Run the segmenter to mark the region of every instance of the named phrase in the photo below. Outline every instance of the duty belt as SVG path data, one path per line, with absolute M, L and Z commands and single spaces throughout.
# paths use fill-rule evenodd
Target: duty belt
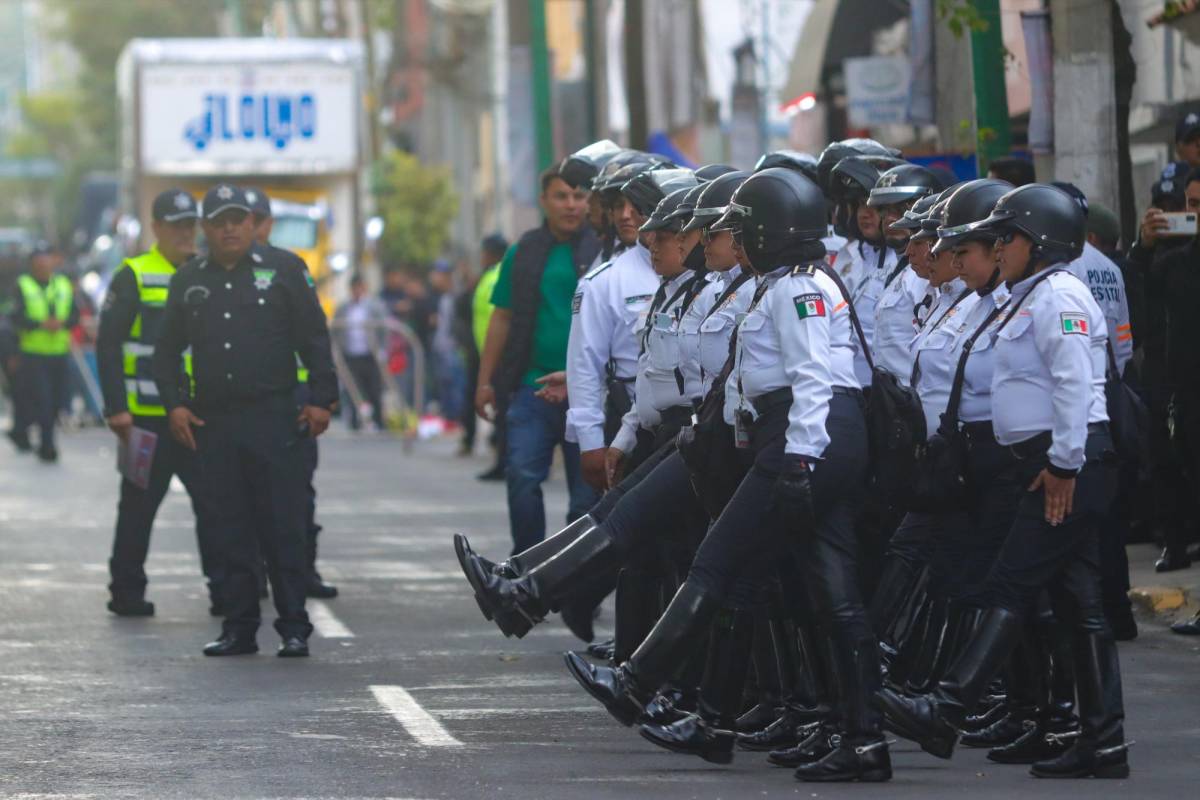
M 1030 438 L 1009 446 L 1009 450 L 1017 459 L 1025 460 L 1044 455 L 1050 449 L 1052 442 L 1052 432 L 1045 431 Z M 1088 423 L 1087 430 L 1088 434 L 1094 434 L 1107 433 L 1109 429 L 1107 422 Z
M 994 430 L 991 421 L 984 421 L 963 423 L 961 429 L 964 435 L 973 442 L 982 442 L 994 440 Z
M 793 398 L 792 389 L 788 387 L 783 387 L 749 399 L 757 414 L 762 415 L 775 408 L 782 405 L 791 405 Z M 862 398 L 862 389 L 838 386 L 833 386 L 832 390 L 833 394 L 849 396 L 855 398 Z

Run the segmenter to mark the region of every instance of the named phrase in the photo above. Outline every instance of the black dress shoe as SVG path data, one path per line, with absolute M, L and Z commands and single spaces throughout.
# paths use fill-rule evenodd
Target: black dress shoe
M 735 735 L 732 731 L 722 730 L 707 722 L 699 714 L 691 714 L 669 725 L 656 725 L 644 724 L 640 726 L 639 733 L 644 739 L 673 752 L 689 755 L 694 755 L 712 763 L 727 764 L 733 762 Z
M 1176 622 L 1170 626 L 1170 630 L 1174 633 L 1181 635 L 1195 636 L 1200 634 L 1200 614 L 1199 614 L 1188 620 Z
M 523 638 L 541 619 L 534 619 L 523 613 L 517 598 L 518 589 L 515 580 L 497 574 L 497 565 L 479 556 L 472 550 L 466 537 L 456 533 L 453 538 L 454 549 L 461 568 L 473 591 L 476 602 L 486 619 L 493 621 L 505 636 Z
M 20 453 L 28 453 L 32 451 L 32 445 L 27 434 L 19 434 L 13 431 L 9 431 L 6 435 L 15 448 Z
M 769 702 L 759 702 L 737 719 L 734 728 L 739 733 L 751 733 L 761 731 L 768 727 L 784 713 L 784 708 Z
M 309 648 L 306 640 L 298 636 L 290 636 L 284 638 L 276 654 L 280 658 L 309 657 Z
M 310 598 L 323 599 L 332 599 L 337 597 L 339 593 L 337 587 L 324 581 L 318 572 L 314 571 L 308 577 L 306 583 L 306 596 Z
M 49 463 L 55 463 L 58 459 L 58 452 L 56 448 L 52 446 L 43 446 L 39 448 L 37 455 L 42 462 Z
M 1162 573 L 1184 569 L 1191 566 L 1191 560 L 1185 549 L 1164 548 L 1159 558 L 1155 563 L 1155 572 Z
M 795 772 L 795 778 L 805 782 L 883 782 L 891 779 L 892 773 L 887 741 L 881 737 L 873 740 L 856 743 L 843 740 L 839 742 L 838 746 L 818 761 L 800 765 Z
M 818 761 L 836 749 L 840 744 L 841 738 L 833 724 L 822 723 L 804 730 L 806 734 L 799 743 L 791 747 L 770 751 L 767 758 L 771 764 L 782 767 L 793 768 Z
M 581 686 L 594 698 L 600 702 L 617 721 L 626 726 L 631 726 L 640 719 L 645 702 L 639 702 L 634 697 L 632 678 L 622 667 L 612 668 L 591 664 L 578 654 L 568 652 L 564 657 L 568 670 Z
M 789 748 L 799 743 L 810 734 L 801 732 L 807 727 L 820 722 L 823 717 L 823 711 L 816 709 L 807 709 L 789 705 L 785 707 L 783 713 L 773 722 L 761 730 L 752 733 L 738 734 L 738 746 L 743 750 L 763 752 Z
M 934 756 L 945 759 L 951 758 L 958 736 L 957 731 L 941 718 L 936 703 L 927 696 L 907 697 L 884 687 L 875 696 L 876 704 L 895 725 L 891 728 L 894 732 L 919 744 L 922 749 Z
M 498 464 L 490 469 L 476 476 L 477 480 L 485 482 L 504 481 L 506 477 L 506 470 L 503 465 Z
M 118 616 L 127 617 L 149 617 L 155 615 L 155 607 L 153 603 L 141 598 L 113 598 L 108 602 L 107 607 L 109 611 Z
M 695 711 L 696 702 L 694 697 L 690 697 L 682 690 L 673 686 L 668 686 L 659 691 L 644 708 L 642 718 L 647 725 L 663 726 L 672 724 L 688 716 Z
M 592 657 L 605 661 L 611 660 L 615 645 L 615 641 L 611 638 L 600 642 L 590 644 L 585 650 L 586 654 Z
M 1044 778 L 1084 778 L 1089 777 L 1115 779 L 1123 779 L 1128 777 L 1130 772 L 1127 760 L 1128 744 L 1122 743 L 1099 749 L 1078 742 L 1057 758 L 1035 763 L 1029 772 L 1035 777 Z
M 987 727 L 978 731 L 965 733 L 960 737 L 960 744 L 967 747 L 978 748 L 995 748 L 1010 744 L 1020 738 L 1029 730 L 1036 726 L 1035 720 L 1026 718 L 1022 715 L 1008 714 Z
M 995 763 L 1008 764 L 1030 764 L 1059 757 L 1068 749 L 1077 731 L 1063 734 L 1047 733 L 1043 725 L 1034 725 L 1019 738 L 1010 744 L 992 749 L 987 754 L 987 759 Z
M 255 639 L 251 637 L 240 637 L 232 633 L 223 633 L 217 640 L 206 645 L 203 650 L 204 656 L 228 656 L 253 654 L 258 652 L 258 647 Z
M 963 723 L 963 731 L 977 731 L 987 727 L 1005 716 L 1009 712 L 1005 696 L 999 696 L 990 704 L 985 701 L 981 702 L 980 706 L 983 710 L 977 714 L 968 716 Z

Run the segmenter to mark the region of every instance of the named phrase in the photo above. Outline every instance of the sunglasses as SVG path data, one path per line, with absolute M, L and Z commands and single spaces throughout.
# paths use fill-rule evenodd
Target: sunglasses
M 708 226 L 700 229 L 700 239 L 703 244 L 708 244 L 715 240 L 728 231 L 724 230 L 720 230 L 712 231 Z

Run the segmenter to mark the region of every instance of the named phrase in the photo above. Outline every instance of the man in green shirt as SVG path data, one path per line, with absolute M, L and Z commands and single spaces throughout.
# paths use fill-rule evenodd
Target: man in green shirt
M 541 486 L 548 476 L 555 446 L 561 447 L 570 491 L 568 522 L 586 513 L 597 497 L 580 476 L 578 446 L 565 440 L 566 406 L 537 397 L 538 378 L 565 369 L 572 300 L 577 280 L 599 251 L 599 241 L 586 223 L 587 191 L 569 186 L 553 168 L 542 173 L 540 201 L 546 224 L 525 233 L 505 254 L 491 299 L 494 306 L 482 353 L 475 404 L 478 415 L 493 421 L 502 407 L 507 426 L 506 471 L 510 525 L 515 554 L 544 539 L 546 520 Z

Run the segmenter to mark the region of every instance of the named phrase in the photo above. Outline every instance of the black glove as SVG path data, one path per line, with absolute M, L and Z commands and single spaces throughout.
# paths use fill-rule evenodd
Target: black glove
M 811 474 L 809 466 L 802 456 L 785 454 L 783 467 L 774 485 L 773 498 L 777 510 L 788 532 L 793 532 L 809 536 L 815 527 L 815 519 L 810 478 Z

